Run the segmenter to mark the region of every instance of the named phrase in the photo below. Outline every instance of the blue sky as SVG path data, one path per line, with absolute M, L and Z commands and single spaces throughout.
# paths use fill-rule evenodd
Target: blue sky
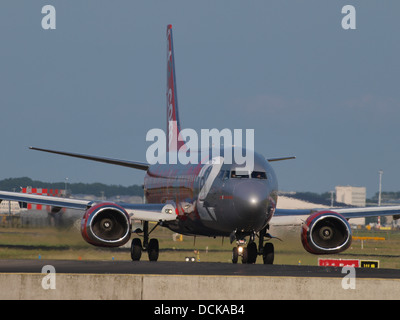
M 166 120 L 166 25 L 173 25 L 180 119 L 182 126 L 199 130 L 203 128 L 255 129 L 256 151 L 268 157 L 296 155 L 298 159 L 274 164 L 281 190 L 326 192 L 338 185 L 366 186 L 369 196 L 378 190 L 378 170 L 383 169 L 383 191 L 400 191 L 399 139 L 400 101 L 399 79 L 400 73 L 400 44 L 397 34 L 400 29 L 400 3 L 394 0 L 332 1 L 185 1 L 51 1 L 5 0 L 0 3 L 0 104 L 2 112 L 0 118 L 1 149 L 0 158 L 0 178 L 27 176 L 46 181 L 92 182 L 127 185 L 143 183 L 143 172 L 28 150 L 28 145 L 140 161 L 145 161 L 146 148 L 151 144 L 145 140 L 147 131 L 153 128 L 164 128 Z M 351 3 L 356 9 L 356 30 L 343 30 L 341 7 Z M 56 30 L 43 30 L 41 8 L 48 3 L 56 8 Z

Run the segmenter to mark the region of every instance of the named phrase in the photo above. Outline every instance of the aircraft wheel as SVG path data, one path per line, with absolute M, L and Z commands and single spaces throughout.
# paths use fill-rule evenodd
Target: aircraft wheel
M 236 264 L 238 261 L 239 254 L 238 252 L 238 248 L 236 247 L 234 247 L 232 251 L 232 263 Z
M 255 242 L 250 242 L 247 247 L 247 256 L 248 254 L 247 262 L 248 264 L 252 264 L 256 263 L 257 257 L 257 246 Z
M 159 256 L 159 243 L 157 239 L 152 239 L 149 241 L 148 250 L 148 256 L 150 261 L 157 261 Z
M 245 247 L 243 248 L 242 257 L 242 264 L 247 264 L 248 262 L 248 251 L 247 247 Z
M 143 250 L 141 240 L 137 238 L 133 238 L 135 239 L 132 239 L 131 248 L 131 257 L 132 261 L 139 261 L 141 257 L 142 251 Z
M 267 243 L 264 245 L 263 256 L 263 260 L 264 264 L 273 264 L 274 258 L 274 247 L 272 243 Z

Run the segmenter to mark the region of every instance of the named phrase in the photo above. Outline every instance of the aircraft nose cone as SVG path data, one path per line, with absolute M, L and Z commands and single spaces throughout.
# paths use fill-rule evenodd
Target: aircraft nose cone
M 233 194 L 234 204 L 235 210 L 238 216 L 248 228 L 255 229 L 259 227 L 264 224 L 267 216 L 268 206 L 268 188 L 266 184 L 258 181 L 242 181 L 237 184 L 234 189 Z

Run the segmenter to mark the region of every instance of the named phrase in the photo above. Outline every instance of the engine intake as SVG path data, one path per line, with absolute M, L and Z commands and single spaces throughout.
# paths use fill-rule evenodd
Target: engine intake
M 301 238 L 303 246 L 307 251 L 313 254 L 331 254 L 341 252 L 347 249 L 352 244 L 351 227 L 345 218 L 341 215 L 332 211 L 323 211 L 321 212 L 317 212 L 309 216 L 305 223 L 302 226 Z
M 131 232 L 130 218 L 125 209 L 120 206 L 113 203 L 101 203 L 92 207 L 86 211 L 81 223 L 81 232 L 84 239 L 89 243 L 97 246 L 112 247 L 116 247 L 124 245 L 130 238 Z

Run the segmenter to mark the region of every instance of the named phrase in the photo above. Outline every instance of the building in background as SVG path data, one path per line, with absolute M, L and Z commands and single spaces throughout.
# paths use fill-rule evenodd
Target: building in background
M 362 207 L 366 207 L 366 187 L 340 186 L 335 186 L 336 196 L 336 201 L 349 205 L 353 206 Z M 353 225 L 365 225 L 366 221 L 365 218 L 355 218 L 348 221 Z
M 18 202 L 16 201 L 6 201 L 4 200 L 0 202 L 0 214 L 7 214 L 12 215 L 21 213 L 20 212 L 20 207 Z
M 339 202 L 354 206 L 361 207 L 365 207 L 366 205 L 366 188 L 364 187 L 341 186 L 340 186 L 335 186 L 336 192 L 336 201 Z

